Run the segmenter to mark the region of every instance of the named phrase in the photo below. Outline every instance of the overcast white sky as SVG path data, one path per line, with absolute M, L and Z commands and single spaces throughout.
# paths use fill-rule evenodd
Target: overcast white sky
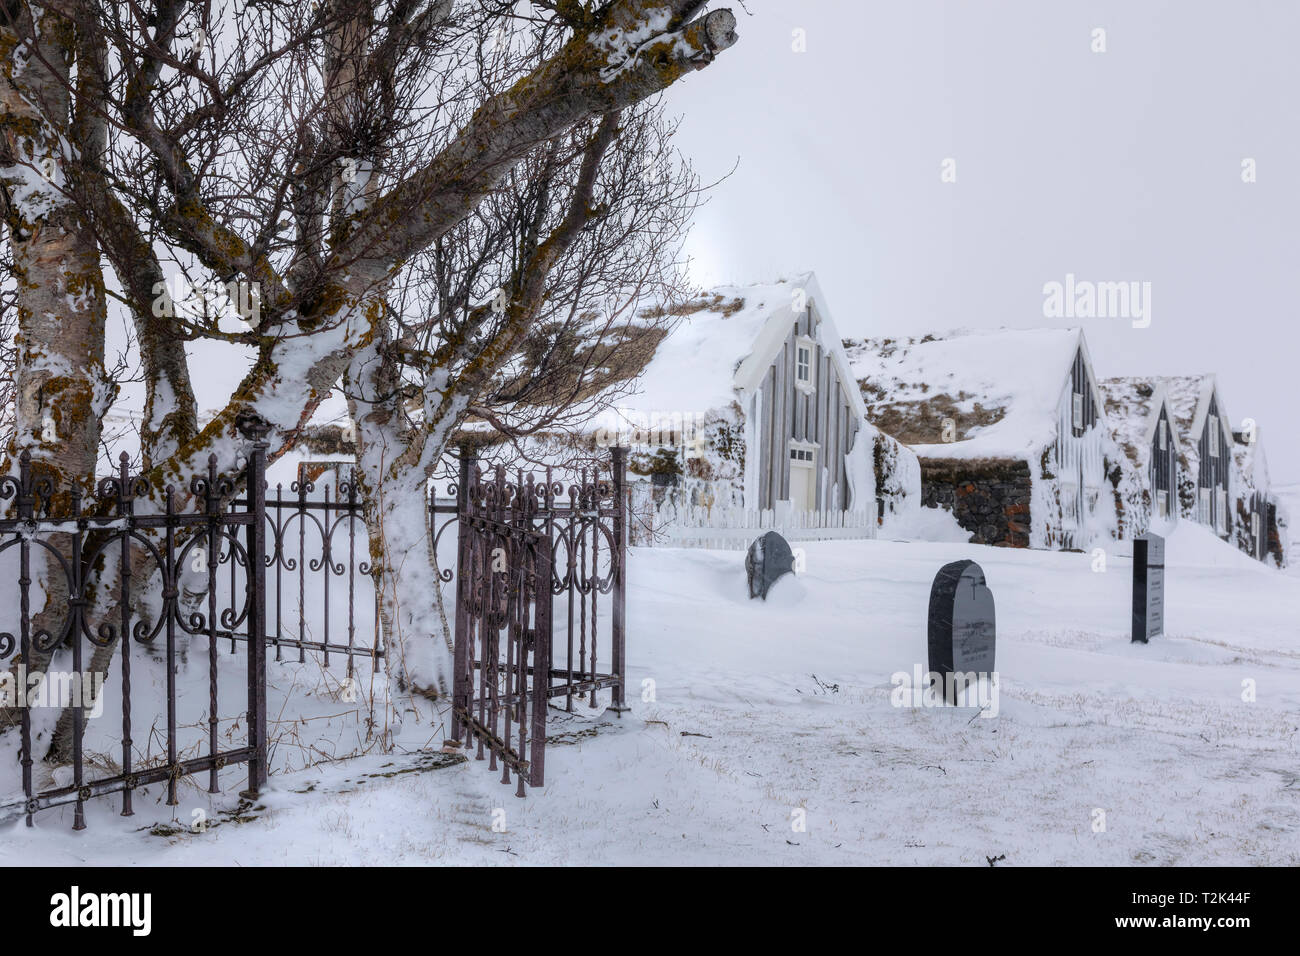
M 1099 376 L 1216 371 L 1233 422 L 1257 419 L 1275 483 L 1300 481 L 1300 427 L 1296 424 L 1293 380 L 1300 370 L 1295 291 L 1300 258 L 1300 56 L 1300 2 L 1245 0 L 1202 2 L 1031 0 L 745 0 L 731 0 L 742 39 L 712 66 L 671 90 L 670 106 L 684 117 L 678 144 L 707 180 L 741 164 L 700 213 L 689 247 L 698 282 L 754 281 L 813 268 L 844 335 L 881 335 L 957 327 L 1084 325 Z M 1086 280 L 1151 282 L 1151 326 L 1140 330 L 1124 319 L 1050 320 L 1043 317 L 1043 285 L 1071 274 Z M 956 159 L 957 182 L 941 183 L 941 162 Z M 1257 161 L 1257 183 L 1241 182 L 1244 158 Z M 1106 30 L 1106 53 L 1091 52 L 1094 28 Z M 806 31 L 807 52 L 791 50 L 796 28 Z

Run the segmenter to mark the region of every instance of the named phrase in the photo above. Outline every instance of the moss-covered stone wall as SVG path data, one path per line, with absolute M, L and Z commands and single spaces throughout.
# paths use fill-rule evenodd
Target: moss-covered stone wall
M 973 543 L 1026 548 L 1030 546 L 1030 511 L 1032 484 L 1029 463 L 1023 460 L 998 459 L 954 460 L 921 458 L 922 506 L 944 508 L 952 513 L 961 527 L 971 533 Z

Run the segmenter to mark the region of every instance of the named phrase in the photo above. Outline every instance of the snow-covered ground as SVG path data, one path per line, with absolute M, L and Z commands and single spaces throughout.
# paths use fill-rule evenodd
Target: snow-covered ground
M 133 818 L 121 818 L 113 800 L 93 801 L 88 830 L 72 833 L 69 813 L 43 812 L 32 830 L 17 822 L 0 827 L 0 864 L 564 863 L 945 864 L 1142 864 L 1300 864 L 1300 579 L 1265 568 L 1185 521 L 1168 540 L 1167 636 L 1146 646 L 1129 644 L 1130 544 L 1117 545 L 1100 573 L 1093 555 L 997 549 L 954 543 L 847 541 L 806 544 L 807 572 L 780 582 L 766 603 L 746 600 L 742 552 L 634 549 L 629 568 L 628 648 L 632 714 L 554 718 L 545 788 L 520 800 L 479 762 L 422 771 L 410 757 L 375 755 L 273 776 L 274 791 L 240 824 L 214 812 L 234 805 L 237 777 L 219 798 L 187 789 L 175 814 L 152 788 Z M 980 561 L 997 602 L 998 717 L 981 717 L 975 709 L 894 707 L 890 675 L 925 667 L 927 601 L 933 575 L 945 562 L 967 557 Z M 409 718 L 397 740 L 410 748 L 441 742 L 441 727 Z M 221 824 L 201 834 L 187 831 L 197 809 Z

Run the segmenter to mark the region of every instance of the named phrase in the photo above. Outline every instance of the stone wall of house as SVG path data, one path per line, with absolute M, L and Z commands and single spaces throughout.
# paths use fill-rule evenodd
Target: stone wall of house
M 922 458 L 921 462 L 922 504 L 927 507 L 941 507 L 951 512 L 961 527 L 972 534 L 972 543 L 1026 548 L 1030 546 L 1030 509 L 1032 486 L 1029 464 L 1023 460 L 996 459 L 966 460 L 939 460 Z

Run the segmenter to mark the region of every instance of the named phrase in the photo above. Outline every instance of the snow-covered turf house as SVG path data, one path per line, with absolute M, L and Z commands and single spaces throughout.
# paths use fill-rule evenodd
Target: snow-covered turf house
M 1157 379 L 1134 377 L 1117 377 L 1100 380 L 1106 415 L 1114 439 L 1128 460 L 1128 467 L 1142 495 L 1135 508 L 1127 509 L 1123 501 L 1118 502 L 1120 537 L 1133 537 L 1151 528 L 1176 523 L 1178 515 L 1178 482 L 1180 450 L 1172 410 L 1166 398 L 1165 386 Z
M 659 343 L 638 376 L 635 389 L 597 422 L 605 444 L 628 444 L 634 504 L 643 535 L 680 543 L 746 544 L 756 528 L 777 528 L 792 537 L 874 537 L 880 524 L 919 508 L 920 478 L 916 456 L 869 422 L 824 295 L 813 273 L 772 284 L 717 288 L 671 310 L 680 320 Z M 659 319 L 663 313 L 651 308 L 642 315 Z
M 1208 527 L 1225 540 L 1230 540 L 1233 532 L 1232 503 L 1233 440 L 1230 420 L 1213 374 L 1165 377 L 1161 379 L 1178 431 L 1179 446 L 1178 479 L 1180 517 L 1188 518 Z
M 975 543 L 1054 549 L 1083 548 L 1096 538 L 1115 538 L 1121 533 L 1119 500 L 1129 509 L 1140 506 L 1140 490 L 1106 423 L 1103 402 L 1084 335 L 1080 329 L 957 331 L 941 335 L 845 341 L 847 354 L 873 422 L 911 447 L 920 458 L 923 506 L 947 509 Z
M 1267 462 L 1258 426 L 1253 424 L 1233 431 L 1232 449 L 1233 465 L 1232 488 L 1234 488 L 1236 543 L 1239 548 L 1259 560 L 1285 566 L 1287 559 L 1284 537 L 1279 522 L 1279 501 L 1272 491 Z

